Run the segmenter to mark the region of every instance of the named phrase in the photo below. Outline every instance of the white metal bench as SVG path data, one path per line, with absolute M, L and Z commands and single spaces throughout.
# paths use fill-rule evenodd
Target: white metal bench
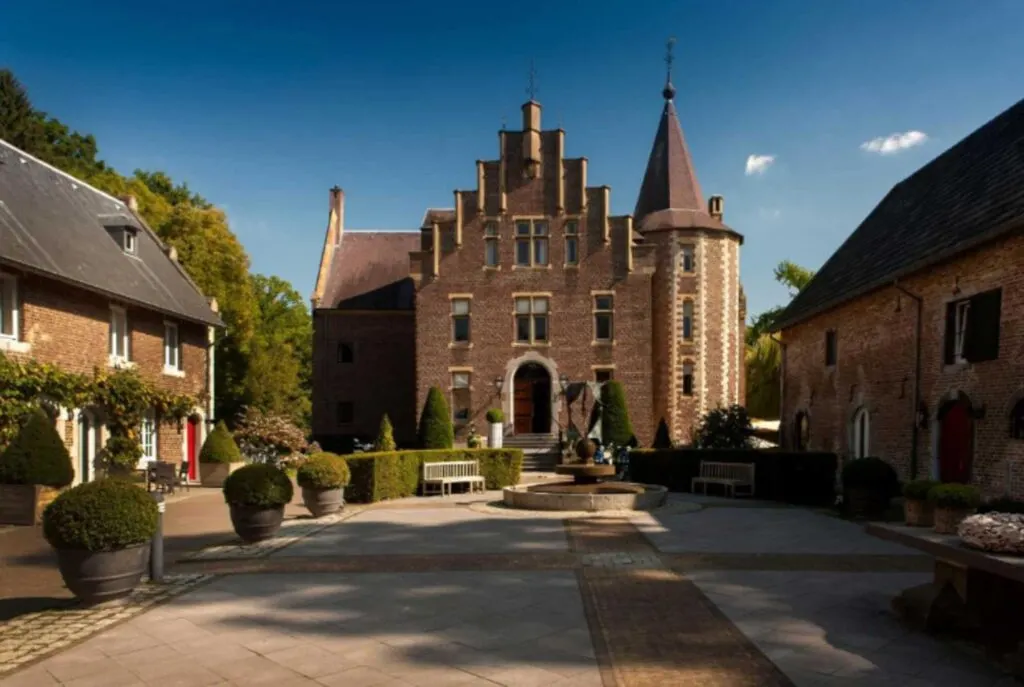
M 454 462 L 431 462 L 423 464 L 423 489 L 424 495 L 438 491 L 441 495 L 452 494 L 452 484 L 459 483 L 469 484 L 471 494 L 478 485 L 481 492 L 485 491 L 485 478 L 479 474 L 479 465 L 477 461 L 456 461 Z
M 735 499 L 737 486 L 744 487 L 750 491 L 746 494 L 753 497 L 754 491 L 755 464 L 701 461 L 698 476 L 692 479 L 691 490 L 695 493 L 697 484 L 703 484 L 703 493 L 707 495 L 707 484 L 722 484 L 728 493 Z

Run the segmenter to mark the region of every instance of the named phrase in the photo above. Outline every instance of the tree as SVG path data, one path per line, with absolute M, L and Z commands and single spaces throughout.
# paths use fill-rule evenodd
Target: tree
M 25 89 L 10 70 L 4 68 L 0 73 L 0 137 L 15 146 L 31 154 L 36 155 L 43 151 L 43 123 L 33 107 Z
M 427 398 L 421 414 L 418 434 L 419 444 L 422 449 L 451 449 L 454 442 L 454 430 L 452 425 L 450 412 L 446 399 L 438 387 L 431 387 L 428 392 Z
M 250 462 L 277 463 L 283 458 L 304 451 L 308 446 L 304 431 L 294 424 L 288 416 L 264 412 L 257 408 L 249 407 L 242 414 L 236 423 L 234 437 L 241 451 Z
M 386 412 L 382 417 L 377 438 L 374 444 L 374 451 L 383 452 L 395 451 L 397 447 L 393 437 L 393 427 Z
M 620 447 L 632 444 L 636 440 L 628 412 L 624 389 L 621 383 L 613 380 L 604 384 L 602 388 L 601 423 L 601 434 L 604 445 L 614 445 Z
M 0 483 L 7 484 L 42 485 L 58 488 L 66 486 L 73 481 L 74 473 L 69 452 L 54 427 L 53 422 L 42 409 L 37 409 L 29 415 L 12 442 L 0 456 Z
M 696 447 L 704 449 L 745 449 L 750 448 L 750 438 L 754 432 L 747 412 L 741 405 L 732 405 L 727 408 L 719 407 L 707 413 L 702 420 L 696 434 Z
M 657 427 L 652 448 L 657 449 L 671 449 L 673 444 L 665 418 L 661 418 Z
M 815 271 L 805 268 L 785 259 L 778 264 L 774 271 L 774 276 L 777 281 L 789 288 L 791 297 L 795 296 L 807 286 L 815 276 Z

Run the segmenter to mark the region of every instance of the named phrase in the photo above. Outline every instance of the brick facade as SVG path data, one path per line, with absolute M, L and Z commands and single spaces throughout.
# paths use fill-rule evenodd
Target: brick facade
M 940 478 L 941 415 L 947 402 L 965 394 L 973 410 L 973 459 L 969 478 L 989 496 L 1008 494 L 1024 498 L 1024 440 L 1010 438 L 1010 414 L 1015 403 L 1024 397 L 1024 272 L 1024 236 L 1019 233 L 899 281 L 902 288 L 921 298 L 921 400 L 926 421 L 916 431 L 917 477 Z M 783 440 L 789 447 L 795 444 L 797 412 L 809 416 L 809 448 L 838 452 L 845 460 L 854 454 L 853 418 L 860 408 L 869 412 L 868 453 L 882 457 L 896 466 L 902 479 L 910 479 L 916 410 L 914 404 L 917 305 L 914 300 L 893 286 L 871 293 L 784 330 Z M 947 303 L 995 288 L 1002 288 L 998 359 L 992 361 L 947 365 L 943 363 Z M 837 338 L 837 358 L 835 366 L 825 366 L 825 332 L 835 330 Z

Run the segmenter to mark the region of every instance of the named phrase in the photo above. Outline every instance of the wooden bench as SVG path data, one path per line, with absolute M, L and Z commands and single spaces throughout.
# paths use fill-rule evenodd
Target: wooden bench
M 485 491 L 485 478 L 479 474 L 479 465 L 477 461 L 456 461 L 454 462 L 432 462 L 423 464 L 423 491 L 425 495 L 438 490 L 441 495 L 452 494 L 452 485 L 456 483 L 468 484 L 471 494 L 478 484 L 480 492 Z
M 699 476 L 692 479 L 691 490 L 695 493 L 697 484 L 703 484 L 703 493 L 707 495 L 707 484 L 722 484 L 728 493 L 735 499 L 737 486 L 744 487 L 750 491 L 746 494 L 753 497 L 754 489 L 755 464 L 701 461 Z

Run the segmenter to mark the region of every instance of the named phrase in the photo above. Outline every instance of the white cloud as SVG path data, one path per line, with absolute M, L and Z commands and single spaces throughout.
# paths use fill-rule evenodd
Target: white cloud
M 762 174 L 775 162 L 775 156 L 771 155 L 752 155 L 748 156 L 746 163 L 745 172 L 746 175 Z
M 894 133 L 888 136 L 876 138 L 861 144 L 861 149 L 870 152 L 886 155 L 893 154 L 906 149 L 923 144 L 929 138 L 925 133 L 915 130 L 911 130 L 903 133 Z
M 767 220 L 771 220 L 778 219 L 781 215 L 780 209 L 776 208 L 759 208 L 759 215 L 761 219 Z

